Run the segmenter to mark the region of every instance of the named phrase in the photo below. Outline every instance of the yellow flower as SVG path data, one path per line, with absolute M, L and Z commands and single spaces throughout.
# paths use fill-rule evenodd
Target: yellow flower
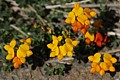
M 109 70 L 109 66 L 104 62 L 102 62 L 101 61 L 100 66 L 104 71 L 108 71 Z
M 74 23 L 75 19 L 75 17 L 74 12 L 69 12 L 68 14 L 68 18 L 64 21 L 69 24 L 71 23 Z
M 31 44 L 31 40 L 33 39 L 29 38 L 25 39 L 27 40 L 21 39 L 20 38 L 20 42 L 24 42 L 26 44 L 30 45 Z
M 17 57 L 22 58 L 27 56 L 28 57 L 32 55 L 33 54 L 31 50 L 28 49 L 30 49 L 29 45 L 25 44 L 21 44 L 18 49 L 17 52 Z
M 90 39 L 90 41 L 94 41 L 94 34 L 87 31 L 85 35 L 85 39 L 86 38 Z
M 5 44 L 4 49 L 8 51 L 8 55 L 6 57 L 7 60 L 11 60 L 14 56 L 15 52 L 14 54 L 14 48 L 16 44 L 16 40 L 14 38 L 10 43 L 9 45 L 6 45 Z
M 60 41 L 62 40 L 62 36 L 55 37 L 57 36 L 52 35 L 53 42 L 49 44 L 47 44 L 47 47 L 53 51 L 53 49 L 54 51 Z
M 66 51 L 64 47 L 65 46 L 59 46 L 58 48 L 58 46 L 50 53 L 50 57 L 54 57 L 57 56 L 59 60 L 62 60 L 64 55 L 65 57 L 66 55 Z
M 83 10 L 86 16 L 89 18 L 96 16 L 96 12 L 95 12 L 88 8 L 84 8 L 84 10 Z
M 66 50 L 67 56 L 72 57 L 73 55 L 72 50 L 73 52 L 73 47 L 74 47 L 80 42 L 76 40 L 73 41 L 72 39 L 68 38 L 66 38 L 65 41 L 66 42 L 63 46 L 65 50 L 64 49 L 64 53 Z
M 88 17 L 85 15 L 84 14 L 81 14 L 77 17 L 77 19 L 82 25 L 88 25 Z M 87 21 L 87 22 L 86 22 Z M 87 23 L 87 24 L 86 23 Z
M 98 63 L 100 60 L 101 54 L 99 53 L 95 53 L 93 57 L 92 55 L 88 57 L 89 61 L 96 62 Z
M 66 49 L 64 44 L 63 46 L 59 46 L 60 55 L 61 54 L 64 56 L 66 56 L 66 52 L 67 54 Z
M 59 47 L 57 46 L 53 49 L 52 50 L 51 54 L 50 52 L 50 57 L 54 57 L 59 55 Z
M 53 35 L 52 34 L 53 44 L 57 44 L 62 40 L 62 36 L 59 36 L 57 37 Z
M 63 55 L 61 54 L 60 54 L 57 56 L 60 61 L 63 59 Z
M 100 75 L 103 75 L 105 72 L 106 71 L 114 72 L 115 70 L 115 69 L 111 62 L 101 62 L 100 65 L 101 68 Z
M 74 9 L 73 7 L 72 12 L 74 12 L 75 16 L 78 16 L 82 14 L 83 12 L 83 8 L 81 7 L 80 6 L 78 2 L 77 1 L 74 5 Z
M 109 62 L 110 61 L 112 63 L 116 63 L 117 61 L 117 59 L 116 58 L 111 56 L 109 53 L 105 53 L 103 57 L 104 62 Z
M 57 46 L 57 44 L 49 43 L 51 44 L 47 44 L 47 47 L 53 51 L 53 49 L 54 51 Z
M 57 36 L 52 35 L 52 39 L 53 39 L 52 43 L 51 43 L 46 46 L 50 49 L 51 49 L 50 57 L 54 57 L 57 56 L 60 61 L 63 57 L 61 53 L 61 49 L 63 49 L 62 46 L 58 46 L 58 43 L 62 40 L 62 36 L 55 37 Z
M 73 46 L 74 47 L 80 42 L 76 40 L 73 41 L 72 39 L 68 38 L 66 38 L 65 40 L 66 44 L 65 42 L 67 48 L 71 51 L 73 50 Z
M 66 57 L 66 52 L 64 44 L 63 46 L 59 46 L 59 51 L 60 51 L 58 56 L 57 56 L 60 61 L 62 60 L 65 55 Z
M 73 47 L 72 47 L 70 45 L 65 43 L 63 46 L 64 50 L 65 53 L 66 51 L 67 56 L 72 57 L 73 56 L 72 49 L 73 51 Z M 72 48 L 69 48 L 69 46 L 71 47 Z

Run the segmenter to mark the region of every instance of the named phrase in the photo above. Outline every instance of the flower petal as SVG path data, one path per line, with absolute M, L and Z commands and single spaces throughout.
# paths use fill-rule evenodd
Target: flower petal
M 67 56 L 72 57 L 73 55 L 73 54 L 70 50 L 68 53 L 67 51 Z
M 90 56 L 88 57 L 89 61 L 94 61 L 94 56 Z
M 24 63 L 26 62 L 26 59 L 23 57 L 21 57 L 20 60 L 23 64 Z
M 104 71 L 108 71 L 109 69 L 108 65 L 104 62 L 102 62 L 101 61 L 100 66 Z
M 66 53 L 66 48 L 64 44 L 63 46 L 59 46 L 60 51 L 60 55 L 61 53 L 64 57 L 65 56 L 67 52 Z
M 98 64 L 96 62 L 92 62 L 91 64 L 92 65 L 90 66 L 95 68 Z
M 62 36 L 58 36 L 58 41 L 61 41 L 62 40 Z
M 96 12 L 92 11 L 91 10 L 90 14 L 93 18 L 94 17 L 96 16 Z
M 60 54 L 57 56 L 60 61 L 63 59 L 63 55 L 61 54 Z
M 5 50 L 9 51 L 10 47 L 11 49 L 10 45 L 5 45 L 4 48 Z
M 32 55 L 34 53 L 30 50 L 29 50 L 26 52 L 28 57 Z
M 106 73 L 104 72 L 106 71 L 102 70 L 98 73 L 102 76 Z
M 76 41 L 72 41 L 72 45 L 74 46 L 78 46 L 76 45 L 80 42 L 78 41 L 74 40 Z
M 116 63 L 117 61 L 117 59 L 113 57 L 110 59 L 112 63 Z
M 93 33 L 89 34 L 91 33 L 87 31 L 85 35 L 85 38 L 89 38 L 91 40 L 89 41 L 94 41 L 94 34 Z
M 24 49 L 19 48 L 17 51 L 17 57 L 21 58 L 22 57 L 26 57 L 26 51 L 22 50 Z
M 16 44 L 16 40 L 14 39 L 10 42 L 10 46 L 13 48 L 14 48 Z
M 109 70 L 112 72 L 115 72 L 115 67 L 111 66 L 110 68 L 109 66 Z
M 96 68 L 96 72 L 100 72 L 101 68 L 98 64 L 97 64 L 95 68 Z
M 21 44 L 19 48 L 25 50 L 29 50 L 29 45 L 25 44 Z
M 69 18 L 66 18 L 65 22 L 68 24 L 70 24 L 72 19 L 73 18 L 67 17 Z
M 9 60 L 13 59 L 12 54 L 8 54 L 6 57 L 7 60 Z
M 19 66 L 19 64 L 18 63 L 14 63 L 14 67 L 16 70 Z
M 95 68 L 91 68 L 90 71 L 91 75 L 92 74 L 96 72 L 96 69 Z
M 101 55 L 98 51 L 98 53 L 96 53 L 95 52 L 94 57 L 99 58 L 101 57 Z
M 109 60 L 113 57 L 108 53 L 105 53 L 103 56 L 104 63 L 105 62 L 111 61 Z
M 50 57 L 55 57 L 56 55 L 55 56 L 56 53 L 54 51 L 50 53 Z
M 30 45 L 31 43 L 32 38 L 31 40 L 31 38 L 27 38 L 26 41 L 26 43 Z

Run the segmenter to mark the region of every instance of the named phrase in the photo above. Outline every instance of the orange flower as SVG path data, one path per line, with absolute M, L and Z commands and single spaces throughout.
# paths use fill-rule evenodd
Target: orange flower
M 91 67 L 90 73 L 92 73 L 92 74 L 96 72 L 100 72 L 101 69 L 99 65 L 97 64 L 99 63 L 93 62 L 91 64 L 92 69 Z
M 99 73 L 102 77 L 105 73 L 105 72 L 102 68 Z
M 14 68 L 18 68 L 22 63 L 18 57 L 16 57 L 18 56 L 14 57 L 13 61 L 14 65 Z
M 84 28 L 81 29 L 82 34 L 85 34 L 87 30 Z
M 90 44 L 91 42 L 89 38 L 88 37 L 85 41 L 86 44 Z
M 82 29 L 83 27 L 83 25 L 79 22 L 76 20 L 75 21 L 72 25 L 74 28 L 75 26 L 79 28 L 77 29 Z
M 83 26 L 81 30 L 82 34 L 86 34 L 87 30 L 90 26 L 86 25 L 87 26 Z
M 101 47 L 102 45 L 103 38 L 101 34 L 102 33 L 97 32 L 97 34 L 96 34 L 94 42 L 95 42 L 97 46 Z
M 37 24 L 38 23 L 34 22 L 33 27 L 36 28 L 37 28 Z
M 107 34 L 104 38 L 104 41 L 102 42 L 107 43 L 108 41 L 108 37 Z
M 74 32 L 76 32 L 80 29 L 82 29 L 83 25 L 79 22 L 75 20 L 74 23 L 72 23 L 73 28 L 72 28 Z
M 75 27 L 72 28 L 73 31 L 76 32 L 80 29 L 79 28 L 75 26 Z

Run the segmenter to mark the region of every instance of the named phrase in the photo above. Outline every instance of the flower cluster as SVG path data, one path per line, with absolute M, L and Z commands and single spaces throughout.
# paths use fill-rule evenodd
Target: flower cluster
M 68 38 L 65 39 L 65 42 L 62 46 L 60 43 L 62 39 L 62 36 L 55 37 L 57 36 L 52 35 L 52 39 L 53 39 L 52 43 L 51 43 L 46 46 L 50 49 L 51 49 L 50 57 L 54 57 L 57 56 L 59 60 L 62 60 L 65 55 L 66 57 L 66 55 L 70 57 L 74 56 L 73 55 L 73 48 L 80 42 L 76 40 L 73 41 L 72 39 Z
M 14 64 L 14 68 L 18 68 L 21 64 L 26 62 L 26 59 L 25 58 L 31 56 L 33 54 L 32 51 L 30 50 L 31 38 L 29 38 L 25 40 L 23 39 L 20 40 L 20 42 L 23 42 L 23 44 L 20 45 L 17 50 L 16 50 L 15 46 L 16 46 L 16 44 L 17 43 L 16 40 L 14 39 L 10 43 L 9 45 L 7 44 L 4 46 L 4 49 L 8 52 L 7 56 L 6 57 L 7 60 L 12 60 L 13 63 Z M 15 52 L 16 51 L 16 52 Z
M 108 53 L 106 53 L 103 55 L 103 58 L 101 59 L 101 54 L 100 53 L 95 53 L 94 56 L 92 55 L 88 57 L 89 61 L 93 62 L 91 63 L 91 66 L 92 68 L 91 68 L 90 73 L 95 73 L 95 72 L 99 72 L 99 74 L 102 76 L 105 74 L 105 71 L 115 72 L 115 67 L 112 65 L 117 62 L 117 59 L 115 57 L 112 57 L 112 55 Z M 101 60 L 103 60 L 101 61 Z
M 107 43 L 108 42 L 108 38 L 107 35 L 104 35 L 104 38 L 100 32 L 97 32 L 94 36 L 94 33 L 90 33 L 88 30 L 85 35 L 85 43 L 87 44 L 91 44 L 89 43 L 93 42 L 99 47 L 103 46 L 102 45 L 102 43 Z
M 84 8 L 84 9 L 80 6 L 78 2 L 77 1 L 74 5 L 74 7 L 71 12 L 68 13 L 68 17 L 65 21 L 66 23 L 71 24 L 72 24 L 73 28 L 72 28 L 74 32 L 76 32 L 80 29 L 81 30 L 83 34 L 85 34 L 87 29 L 91 26 L 89 26 L 90 24 L 90 20 L 89 19 L 96 16 L 96 12 L 95 12 L 88 8 Z
M 77 32 L 78 30 L 82 30 L 81 31 L 85 38 L 85 42 L 86 44 L 90 44 L 92 42 L 99 47 L 103 46 L 102 45 L 102 44 L 107 43 L 108 39 L 107 40 L 107 36 L 102 35 L 99 31 L 100 30 L 97 30 L 93 32 L 88 31 L 89 28 L 93 29 L 92 28 L 91 26 L 90 28 L 90 18 L 92 18 L 96 16 L 96 12 L 91 10 L 92 9 L 86 8 L 84 8 L 84 9 L 80 6 L 78 2 L 77 1 L 74 5 L 74 7 L 70 13 L 69 11 L 68 18 L 64 21 L 67 23 L 72 24 L 73 28 L 72 28 L 74 32 Z M 96 20 L 93 24 L 93 26 L 100 26 L 101 22 L 101 20 L 97 21 Z

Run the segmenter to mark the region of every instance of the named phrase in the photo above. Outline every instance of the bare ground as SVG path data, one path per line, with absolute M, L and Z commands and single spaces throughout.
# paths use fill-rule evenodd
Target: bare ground
M 46 76 L 44 70 L 43 71 L 44 67 L 38 67 L 34 70 L 30 69 L 31 68 L 30 64 L 27 69 L 27 66 L 25 69 L 25 67 L 23 68 L 15 69 L 12 71 L 8 73 L 8 72 L 1 71 L 0 74 L 1 74 L 0 76 L 0 80 L 120 80 L 120 72 L 116 72 L 116 73 L 113 77 L 109 74 L 111 73 L 107 73 L 103 76 L 101 76 L 97 73 L 93 74 L 90 74 L 89 69 L 90 71 L 91 66 L 90 68 L 90 63 L 88 62 L 87 64 L 81 63 L 81 64 L 77 62 L 74 62 L 72 66 L 71 70 L 68 71 L 70 72 L 63 75 L 56 75 Z

